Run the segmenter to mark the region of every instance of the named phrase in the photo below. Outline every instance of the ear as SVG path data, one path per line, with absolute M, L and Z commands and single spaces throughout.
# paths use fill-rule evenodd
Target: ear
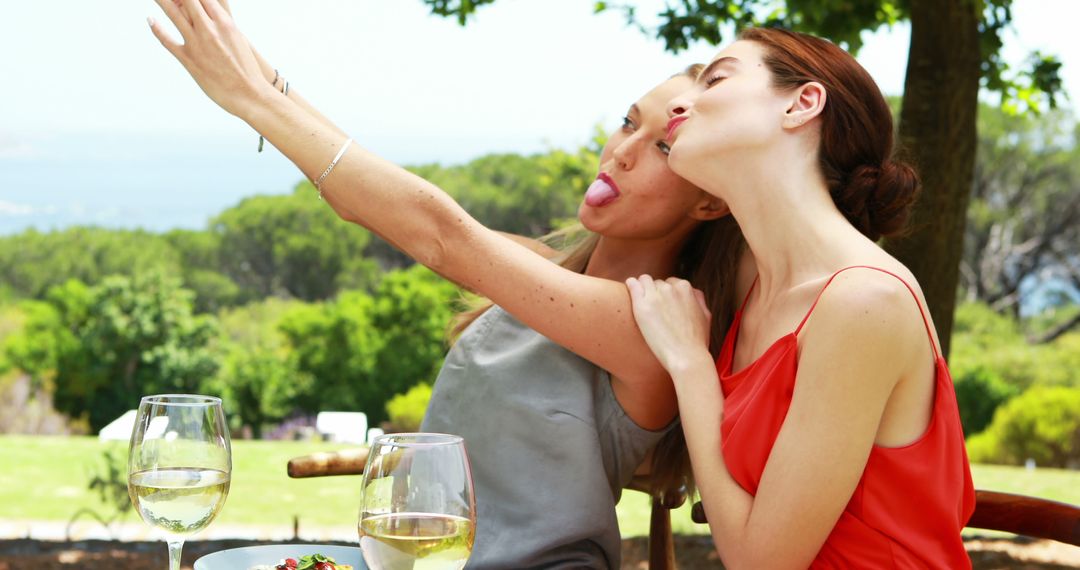
M 790 105 L 785 114 L 783 124 L 783 128 L 794 129 L 808 123 L 823 112 L 827 97 L 825 87 L 817 82 L 808 82 L 793 90 Z
M 702 197 L 694 206 L 689 214 L 693 219 L 701 221 L 710 221 L 724 217 L 730 214 L 730 209 L 725 201 L 717 197 L 702 191 Z

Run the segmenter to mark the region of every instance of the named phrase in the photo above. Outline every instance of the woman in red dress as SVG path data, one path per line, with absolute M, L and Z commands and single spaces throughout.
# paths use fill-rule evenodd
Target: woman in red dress
M 717 549 L 727 568 L 970 568 L 960 534 L 974 507 L 974 494 L 953 387 L 921 290 L 909 270 L 874 242 L 901 232 L 920 184 L 912 168 L 893 159 L 891 112 L 875 83 L 851 56 L 826 40 L 781 30 L 750 29 L 724 51 L 702 73 L 693 89 L 669 104 L 669 164 L 677 174 L 726 201 L 744 234 L 753 259 L 741 268 L 740 287 L 744 300 L 715 363 L 706 348 L 709 316 L 695 291 L 683 280 L 628 279 L 636 318 L 651 348 L 673 377 L 696 479 Z

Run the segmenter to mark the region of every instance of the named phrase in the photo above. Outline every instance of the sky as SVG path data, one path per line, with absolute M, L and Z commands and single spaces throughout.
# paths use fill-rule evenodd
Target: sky
M 503 0 L 482 8 L 465 29 L 452 20 L 430 16 L 421 0 L 231 0 L 239 28 L 302 94 L 367 148 L 401 164 L 458 163 L 492 152 L 530 153 L 585 144 L 597 123 L 613 129 L 631 102 L 661 80 L 694 62 L 707 62 L 718 49 L 701 43 L 676 56 L 664 51 L 661 43 L 627 26 L 619 13 L 592 14 L 592 0 Z M 212 216 L 249 195 L 288 192 L 302 177 L 289 161 L 272 149 L 256 154 L 257 136 L 246 124 L 215 107 L 149 32 L 146 16 L 166 20 L 152 0 L 0 0 L 0 231 L 0 235 L 36 228 L 43 231 L 79 224 L 152 229 L 203 228 Z M 1014 0 L 1014 28 L 1006 37 L 1005 59 L 1017 65 L 1035 48 L 1061 57 L 1066 91 L 1080 98 L 1080 46 L 1070 25 L 1080 20 L 1080 0 Z M 902 92 L 910 28 L 901 25 L 867 35 L 859 59 L 888 95 Z M 663 1 L 644 0 L 639 14 L 653 14 Z

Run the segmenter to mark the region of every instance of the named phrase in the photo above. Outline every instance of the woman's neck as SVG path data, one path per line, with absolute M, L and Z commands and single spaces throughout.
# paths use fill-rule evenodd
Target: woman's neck
M 686 234 L 658 240 L 633 240 L 601 236 L 584 271 L 585 275 L 619 281 L 645 274 L 661 279 L 672 276 L 675 272 L 678 255 L 686 240 Z
M 846 219 L 833 202 L 824 182 L 811 162 L 817 158 L 802 157 L 781 163 L 786 167 L 777 168 L 774 160 L 769 168 L 738 169 L 740 175 L 717 179 L 725 181 L 722 193 L 743 233 L 756 262 L 762 294 L 770 298 L 801 284 L 836 270 L 838 264 L 845 264 L 851 258 L 849 245 L 867 240 Z

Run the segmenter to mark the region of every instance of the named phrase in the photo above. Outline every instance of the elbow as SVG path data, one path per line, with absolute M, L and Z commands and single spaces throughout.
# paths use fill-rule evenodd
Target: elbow
M 335 214 L 343 221 L 363 227 L 370 230 L 370 221 L 363 218 L 358 211 L 348 207 L 348 204 L 342 203 L 336 203 L 333 201 L 327 200 Z
M 714 546 L 719 557 L 725 568 L 732 570 L 754 570 L 767 567 L 771 570 L 801 570 L 807 568 L 813 560 L 792 561 L 791 553 L 786 553 L 781 549 L 759 546 L 727 544 L 727 548 L 722 547 L 718 536 L 714 532 L 713 537 Z
M 453 274 L 452 250 L 447 241 L 437 234 L 430 240 L 425 241 L 422 246 L 418 247 L 413 256 L 416 261 L 440 275 L 448 277 Z
M 417 226 L 418 233 L 422 233 L 422 239 L 409 240 L 414 244 L 413 251 L 407 251 L 416 261 L 432 270 L 436 273 L 452 280 L 460 283 L 462 263 L 459 256 L 465 251 L 469 251 L 470 247 L 465 241 L 467 237 L 460 224 L 445 223 L 437 221 L 430 221 Z

